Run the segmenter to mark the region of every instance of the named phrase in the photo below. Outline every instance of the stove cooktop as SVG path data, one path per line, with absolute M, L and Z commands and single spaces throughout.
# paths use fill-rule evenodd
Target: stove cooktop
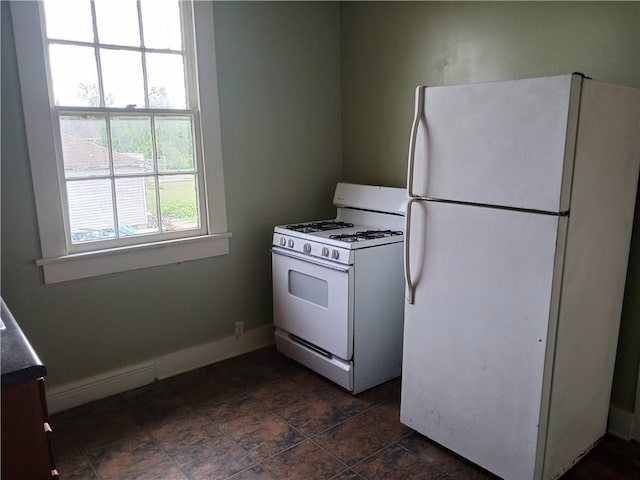
M 336 219 L 285 225 L 275 227 L 273 245 L 285 246 L 296 249 L 298 244 L 303 245 L 328 245 L 351 250 L 390 243 L 403 242 L 403 231 L 399 229 L 400 225 L 369 225 L 340 220 Z
M 361 241 L 384 238 L 403 235 L 403 231 L 385 230 L 363 230 L 354 232 L 328 235 L 330 239 L 338 240 L 350 243 Z
M 380 240 L 403 235 L 403 231 L 399 230 L 385 228 L 367 227 L 349 222 L 333 220 L 318 221 L 287 225 L 276 227 L 276 230 L 283 234 L 289 234 L 317 241 L 330 240 L 332 244 L 338 244 L 342 242 L 349 244 L 371 240 Z
M 338 221 L 316 221 L 318 222 L 313 222 L 298 224 L 288 225 L 284 227 L 287 230 L 291 230 L 296 232 L 307 233 L 311 233 L 323 231 L 354 227 L 353 223 Z

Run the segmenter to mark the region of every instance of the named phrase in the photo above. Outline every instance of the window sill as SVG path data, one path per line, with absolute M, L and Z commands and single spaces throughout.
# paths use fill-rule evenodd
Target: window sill
M 62 256 L 37 260 L 36 264 L 43 267 L 45 284 L 50 284 L 150 267 L 178 263 L 226 254 L 229 250 L 229 239 L 232 233 L 222 233 L 175 240 L 109 249 L 91 252 L 73 254 Z

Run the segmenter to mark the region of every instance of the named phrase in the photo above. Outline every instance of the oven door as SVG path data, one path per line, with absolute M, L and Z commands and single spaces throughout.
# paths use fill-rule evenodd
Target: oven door
M 350 360 L 352 356 L 353 336 L 353 281 L 354 277 L 353 266 L 341 265 L 317 259 L 313 259 L 275 247 L 272 247 L 272 258 L 274 315 L 274 325 L 295 336 L 304 343 L 346 360 Z

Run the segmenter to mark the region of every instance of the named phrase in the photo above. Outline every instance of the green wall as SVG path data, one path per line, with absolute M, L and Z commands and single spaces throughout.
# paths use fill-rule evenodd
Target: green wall
M 48 367 L 50 387 L 77 380 L 233 334 L 234 321 L 244 320 L 248 329 L 271 323 L 271 298 L 269 245 L 272 225 L 330 216 L 333 184 L 338 180 L 404 186 L 408 134 L 412 115 L 414 87 L 418 84 L 437 85 L 546 75 L 581 71 L 597 79 L 636 86 L 640 85 L 640 4 L 628 2 L 517 2 L 513 3 L 441 2 L 215 2 L 215 19 L 223 147 L 229 226 L 233 234 L 229 255 L 204 260 L 46 286 L 34 261 L 40 253 L 10 19 L 5 1 L 2 6 L 2 168 L 1 177 L 2 259 L 2 293 Z M 640 345 L 640 242 L 633 243 L 613 395 L 614 404 L 633 411 Z
M 405 186 L 407 145 L 414 104 L 413 91 L 417 85 L 438 85 L 499 80 L 569 73 L 579 71 L 599 80 L 640 87 L 640 3 L 579 2 L 346 2 L 341 4 L 343 172 L 346 180 L 358 183 L 380 183 L 398 186 Z M 633 412 L 640 357 L 640 279 L 640 221 L 637 217 L 622 323 L 612 400 L 618 406 Z
M 269 249 L 273 225 L 330 216 L 333 189 L 341 174 L 340 130 L 339 7 L 333 3 L 216 3 L 214 8 L 225 178 L 229 228 L 233 234 L 228 255 L 203 260 L 44 286 L 41 272 L 34 262 L 40 252 L 9 9 L 2 1 L 1 136 L 2 295 L 48 368 L 48 386 L 54 387 L 234 334 L 234 321 L 244 320 L 246 330 L 271 323 L 271 281 Z
M 599 80 L 638 86 L 640 45 L 638 35 L 638 3 L 521 2 L 346 2 L 341 4 L 343 168 L 347 180 L 368 183 L 382 182 L 404 187 L 406 180 L 405 168 L 409 130 L 412 120 L 416 85 L 439 85 L 500 80 L 569 73 L 579 71 Z

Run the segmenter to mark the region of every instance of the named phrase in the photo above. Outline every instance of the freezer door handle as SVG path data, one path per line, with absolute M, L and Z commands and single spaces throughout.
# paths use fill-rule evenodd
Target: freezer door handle
M 408 166 L 407 189 L 409 197 L 417 197 L 413 191 L 413 182 L 414 168 L 416 144 L 418 129 L 424 110 L 425 86 L 419 86 L 416 88 L 415 99 L 415 104 L 414 117 L 411 129 L 409 145 L 408 162 Z
M 404 267 L 406 284 L 407 284 L 407 300 L 409 304 L 413 304 L 415 297 L 415 289 L 416 285 L 413 280 L 411 274 L 410 250 L 411 238 L 411 224 L 412 206 L 416 203 L 426 201 L 427 199 L 423 197 L 412 197 L 408 199 L 405 221 L 405 231 L 404 254 L 404 259 L 405 263 Z

